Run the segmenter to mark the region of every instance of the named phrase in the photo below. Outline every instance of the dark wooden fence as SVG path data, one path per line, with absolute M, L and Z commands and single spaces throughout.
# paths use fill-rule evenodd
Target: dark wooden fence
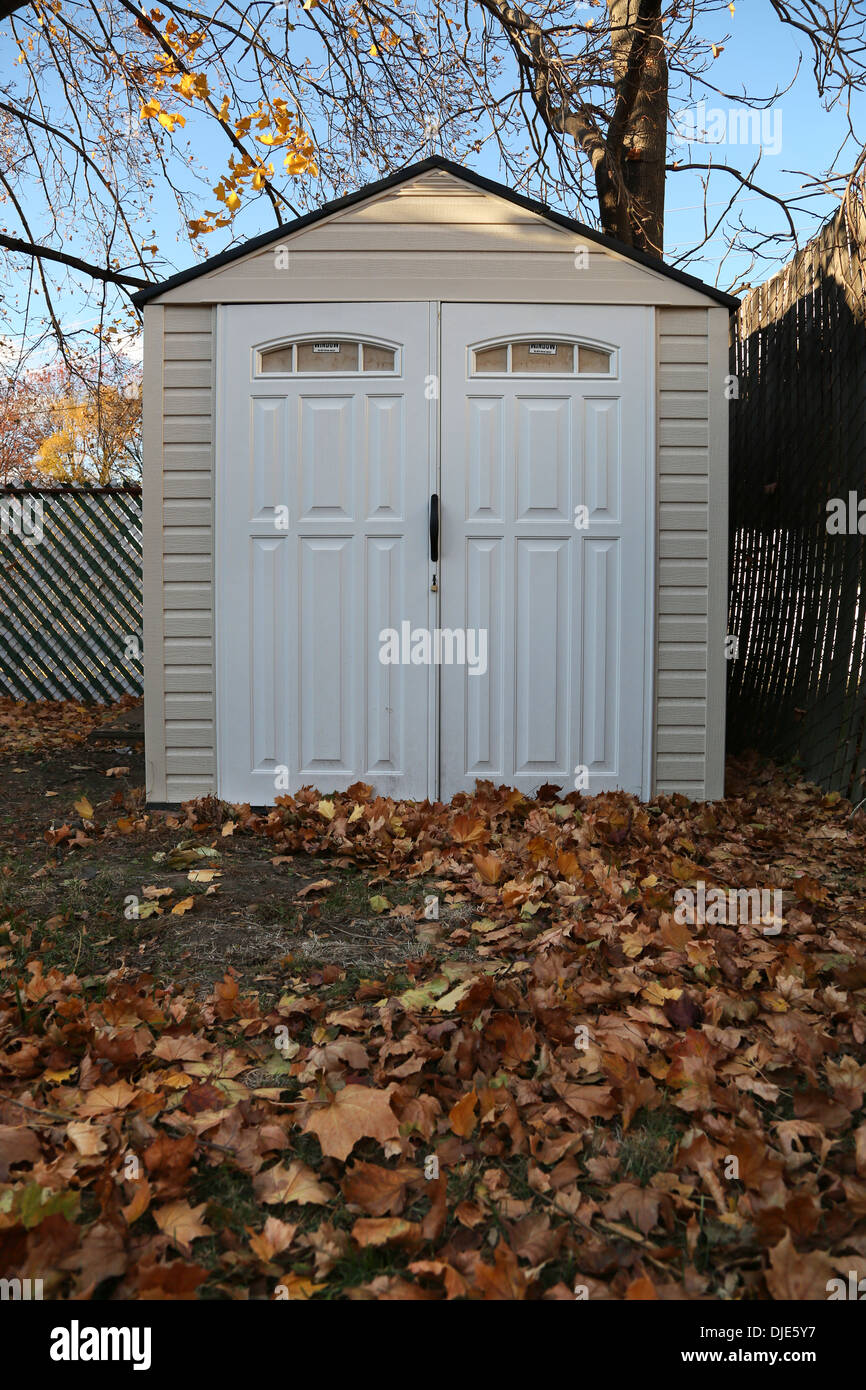
M 20 699 L 70 699 L 110 703 L 125 694 L 142 694 L 141 611 L 141 491 L 133 487 L 0 488 L 0 693 Z
M 807 777 L 860 801 L 866 788 L 866 534 L 829 531 L 828 501 L 839 499 L 857 520 L 857 504 L 863 500 L 862 532 L 866 530 L 866 223 L 861 188 L 836 217 L 786 268 L 744 299 L 734 334 L 731 369 L 738 379 L 739 399 L 731 402 L 731 592 L 729 632 L 739 638 L 739 650 L 729 669 L 728 748 L 735 752 L 750 747 L 784 760 L 799 760 Z

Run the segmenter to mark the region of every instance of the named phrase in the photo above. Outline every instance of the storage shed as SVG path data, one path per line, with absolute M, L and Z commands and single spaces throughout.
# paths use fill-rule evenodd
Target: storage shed
M 484 778 L 532 792 L 544 783 L 712 799 L 723 795 L 728 453 L 726 381 L 731 297 L 442 158 L 433 157 L 138 294 L 144 309 L 144 636 L 147 797 L 155 805 L 206 795 L 259 805 L 307 784 L 329 793 L 362 781 L 395 798 L 448 799 Z

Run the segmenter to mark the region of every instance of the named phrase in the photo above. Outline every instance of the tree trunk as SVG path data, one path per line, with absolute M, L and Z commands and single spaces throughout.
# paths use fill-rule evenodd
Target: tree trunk
M 594 166 L 603 230 L 632 246 L 659 256 L 663 255 L 666 143 L 668 111 L 668 75 L 661 17 L 661 0 L 607 0 L 611 25 L 615 102 L 605 144 L 605 157 Z

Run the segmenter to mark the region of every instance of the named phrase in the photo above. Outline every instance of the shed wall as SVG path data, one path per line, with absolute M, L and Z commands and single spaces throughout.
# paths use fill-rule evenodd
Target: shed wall
M 448 175 L 430 175 L 384 197 L 317 225 L 289 239 L 291 271 L 277 271 L 272 251 L 256 254 L 172 291 L 145 309 L 145 670 L 147 793 L 149 800 L 174 802 L 215 792 L 214 575 L 214 396 L 216 303 L 382 299 L 655 304 L 656 308 L 657 477 L 657 608 L 654 728 L 654 790 L 712 799 L 723 793 L 724 725 L 724 644 L 727 560 L 727 416 L 723 392 L 729 314 L 689 288 L 603 251 L 592 251 L 589 271 L 573 268 L 573 236 L 508 202 L 461 187 Z
M 161 350 L 159 380 L 150 383 L 150 391 L 161 393 L 161 418 L 148 419 L 148 400 L 145 396 L 145 498 L 151 498 L 144 525 L 144 555 L 161 555 L 161 563 L 145 569 L 145 677 L 147 793 L 150 800 L 174 802 L 206 794 L 215 790 L 213 474 L 214 366 L 214 310 L 209 306 L 154 306 L 145 308 L 145 352 L 148 363 Z M 154 546 L 152 533 L 158 522 L 162 532 Z

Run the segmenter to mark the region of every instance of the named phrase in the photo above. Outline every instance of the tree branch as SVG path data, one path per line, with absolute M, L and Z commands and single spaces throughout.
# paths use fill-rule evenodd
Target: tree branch
M 86 274 L 95 279 L 110 283 L 138 288 L 144 288 L 152 284 L 153 280 L 146 280 L 117 272 L 107 267 L 100 267 L 64 252 L 42 246 L 0 233 L 0 247 L 35 258 L 55 261 Z

